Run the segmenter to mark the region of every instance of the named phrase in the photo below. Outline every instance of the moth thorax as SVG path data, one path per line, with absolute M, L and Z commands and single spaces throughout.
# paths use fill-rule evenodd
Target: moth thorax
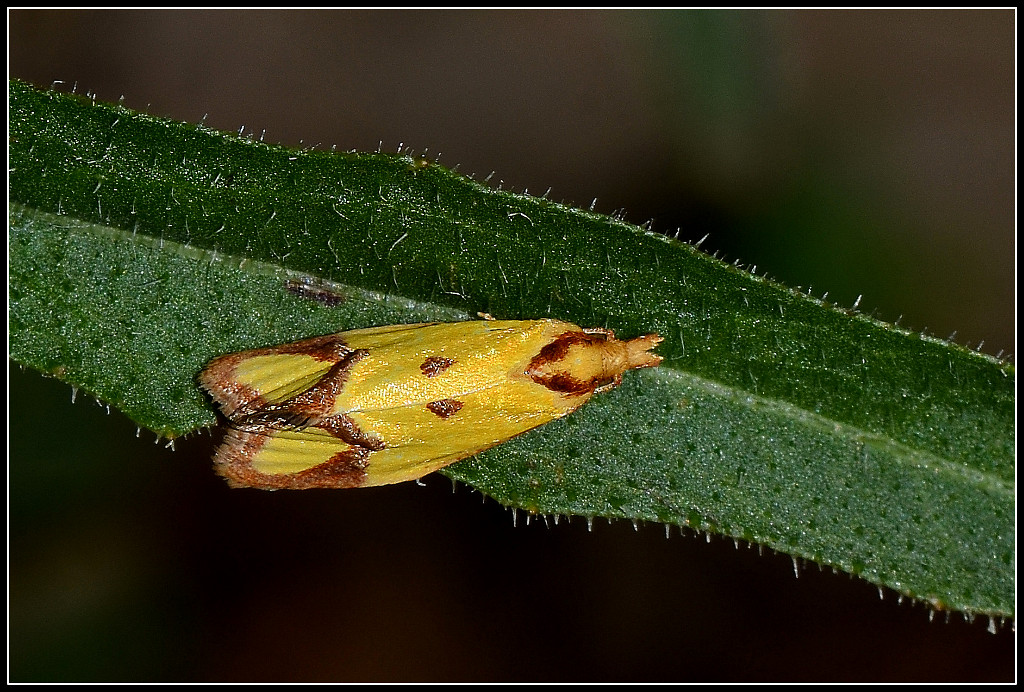
M 599 386 L 619 382 L 623 373 L 631 369 L 655 366 L 662 361 L 660 357 L 648 352 L 662 340 L 654 334 L 628 341 L 620 341 L 611 336 L 574 332 L 561 335 L 548 345 L 533 359 L 526 373 L 535 380 L 553 390 L 569 394 L 590 393 Z

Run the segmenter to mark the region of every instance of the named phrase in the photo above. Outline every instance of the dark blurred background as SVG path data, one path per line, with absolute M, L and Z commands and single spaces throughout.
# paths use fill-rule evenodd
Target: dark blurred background
M 282 144 L 392 151 L 404 146 L 497 185 L 597 209 L 693 241 L 710 234 L 702 247 L 849 306 L 862 294 L 861 309 L 910 327 L 1003 354 L 1015 351 L 1015 15 L 1013 11 L 332 11 L 18 11 L 9 12 L 9 75 L 46 87 L 53 83 L 156 115 L 248 132 Z M 436 475 L 417 484 L 344 492 L 268 493 L 228 490 L 208 468 L 214 438 L 205 434 L 177 441 L 175 452 L 83 394 L 73 404 L 70 387 L 13 366 L 10 373 L 9 677 L 13 680 L 898 680 L 1013 680 L 1015 640 L 1009 626 L 989 635 L 987 619 L 944 618 L 855 579 L 807 564 L 795 579 L 791 558 L 679 531 L 622 522 L 529 522 Z

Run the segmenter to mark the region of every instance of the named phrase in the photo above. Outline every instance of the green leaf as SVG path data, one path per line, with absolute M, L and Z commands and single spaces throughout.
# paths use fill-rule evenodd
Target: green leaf
M 204 363 L 222 353 L 359 327 L 404 322 L 469 319 L 484 311 L 505 319 L 551 317 L 615 329 L 622 338 L 655 331 L 666 337 L 660 369 L 629 373 L 623 386 L 600 396 L 572 415 L 444 471 L 506 504 L 536 513 L 656 521 L 729 535 L 849 572 L 942 608 L 1014 616 L 1014 368 L 1008 363 L 841 309 L 706 256 L 696 249 L 613 219 L 532 197 L 493 190 L 423 159 L 402 155 L 295 151 L 13 82 L 10 86 L 10 349 L 14 360 L 59 377 L 122 410 L 139 424 L 171 437 L 216 422 L 211 407 L 194 382 Z M 288 289 L 303 281 L 341 296 L 340 304 L 323 304 Z

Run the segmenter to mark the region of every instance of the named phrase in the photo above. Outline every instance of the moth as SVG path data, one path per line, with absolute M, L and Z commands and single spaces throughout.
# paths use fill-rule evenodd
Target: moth
M 198 378 L 228 420 L 228 431 L 214 458 L 216 470 L 233 486 L 269 489 L 343 488 L 377 486 L 416 479 L 570 413 L 588 401 L 594 393 L 618 386 L 627 370 L 657 366 L 663 358 L 649 351 L 663 340 L 657 333 L 621 341 L 608 329 L 585 329 L 567 322 L 549 319 L 526 321 L 478 321 L 397 325 L 355 330 L 221 356 L 211 361 Z

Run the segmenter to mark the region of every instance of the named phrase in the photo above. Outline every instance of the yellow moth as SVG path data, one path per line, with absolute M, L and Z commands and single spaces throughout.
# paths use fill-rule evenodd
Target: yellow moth
M 656 333 L 625 341 L 617 340 L 609 329 L 586 329 L 558 320 L 514 321 L 478 321 L 400 325 L 361 329 L 222 356 L 211 361 L 198 378 L 228 419 L 229 430 L 215 457 L 216 468 L 232 485 L 265 489 L 375 486 L 415 479 L 577 410 L 597 391 L 618 385 L 626 370 L 658 366 L 662 357 L 648 352 L 663 340 Z

